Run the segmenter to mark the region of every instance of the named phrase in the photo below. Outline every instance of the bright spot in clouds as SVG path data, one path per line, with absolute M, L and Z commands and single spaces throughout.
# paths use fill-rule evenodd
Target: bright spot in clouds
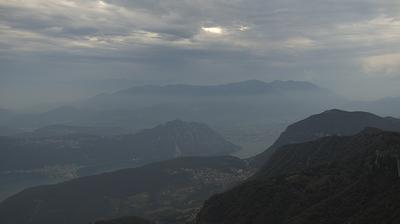
M 98 2 L 97 0 L 97 4 L 99 8 L 104 8 L 108 5 L 103 1 L 99 0 Z
M 202 27 L 202 29 L 203 31 L 215 34 L 221 34 L 223 33 L 223 29 L 221 27 L 217 26 L 215 27 Z
M 240 26 L 239 29 L 241 31 L 245 31 L 249 29 L 249 27 L 245 26 Z

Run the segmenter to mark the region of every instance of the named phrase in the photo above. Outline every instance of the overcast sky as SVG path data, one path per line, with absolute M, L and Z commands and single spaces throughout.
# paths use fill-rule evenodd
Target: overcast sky
M 312 82 L 354 99 L 373 99 L 389 96 L 400 96 L 400 0 L 394 0 L 102 0 L 0 0 L 0 107 L 11 108 L 30 106 L 40 103 L 63 102 L 134 85 L 177 83 L 203 84 L 232 82 L 250 79 L 258 79 L 266 81 L 279 80 L 303 80 Z

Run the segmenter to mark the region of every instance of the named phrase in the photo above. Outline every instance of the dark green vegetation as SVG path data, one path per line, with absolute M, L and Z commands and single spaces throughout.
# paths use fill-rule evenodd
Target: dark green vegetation
M 400 131 L 400 120 L 392 117 L 382 117 L 366 112 L 349 112 L 335 109 L 333 110 L 329 110 L 319 114 L 313 115 L 305 119 L 288 126 L 284 132 L 280 136 L 273 145 L 263 152 L 251 159 L 252 164 L 258 167 L 264 165 L 278 148 L 281 146 L 289 144 L 305 142 L 314 140 L 323 137 L 336 135 L 339 136 L 344 136 L 353 135 L 368 127 L 373 127 L 390 131 Z
M 51 224 L 60 222 L 78 224 L 85 224 L 91 221 L 121 216 L 136 215 L 166 223 L 183 223 L 192 220 L 205 199 L 215 193 L 220 192 L 235 184 L 246 179 L 251 173 L 244 161 L 233 157 L 187 157 L 163 162 L 156 163 L 137 168 L 128 169 L 99 175 L 84 177 L 58 184 L 31 188 L 9 198 L 0 204 L 0 224 Z
M 109 220 L 102 221 L 98 221 L 93 224 L 152 224 L 154 223 L 147 220 L 134 216 L 128 216 L 130 217 L 126 217 Z
M 375 129 L 367 129 L 353 137 L 327 137 L 311 142 L 283 146 L 272 156 L 269 162 L 250 180 L 224 193 L 216 195 L 207 200 L 197 217 L 197 224 L 220 224 L 227 223 L 232 224 L 247 223 L 256 224 L 261 223 L 288 224 L 309 224 L 316 223 L 329 224 L 350 223 L 354 224 L 383 223 L 400 223 L 400 179 L 398 171 L 400 164 L 400 133 L 386 132 Z

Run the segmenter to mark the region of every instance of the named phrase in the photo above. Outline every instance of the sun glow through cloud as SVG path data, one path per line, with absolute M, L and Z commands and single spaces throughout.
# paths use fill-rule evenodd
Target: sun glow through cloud
M 99 0 L 98 2 L 97 0 L 97 5 L 99 8 L 103 8 L 107 7 L 107 3 L 106 3 L 103 1 Z
M 202 30 L 209 33 L 217 34 L 221 34 L 223 33 L 223 29 L 221 27 L 217 26 L 215 27 L 202 27 Z
M 249 27 L 245 26 L 240 26 L 239 29 L 241 31 L 245 31 L 249 30 Z

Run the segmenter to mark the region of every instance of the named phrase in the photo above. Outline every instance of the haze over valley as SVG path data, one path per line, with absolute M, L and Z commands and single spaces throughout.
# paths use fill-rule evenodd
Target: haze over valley
M 205 1 L 147 0 L 0 0 L 0 224 L 265 224 L 400 224 L 400 38 L 400 2 L 395 0 L 340 0 L 318 1 L 296 0 L 219 0 Z

